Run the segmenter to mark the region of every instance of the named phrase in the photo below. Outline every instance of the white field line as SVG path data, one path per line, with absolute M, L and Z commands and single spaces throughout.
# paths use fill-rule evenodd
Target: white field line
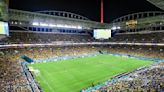
M 51 91 L 51 92 L 55 92 L 48 82 L 41 76 L 40 77 L 46 84 Z M 47 73 L 49 72 L 44 71 Z

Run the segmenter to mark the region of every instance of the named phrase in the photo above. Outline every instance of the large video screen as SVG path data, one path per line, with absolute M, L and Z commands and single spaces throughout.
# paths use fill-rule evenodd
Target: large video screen
M 107 39 L 111 38 L 111 30 L 109 29 L 95 29 L 94 32 L 94 38 L 97 39 Z
M 9 29 L 8 24 L 7 22 L 0 22 L 0 35 L 7 35 L 8 37 L 9 33 Z

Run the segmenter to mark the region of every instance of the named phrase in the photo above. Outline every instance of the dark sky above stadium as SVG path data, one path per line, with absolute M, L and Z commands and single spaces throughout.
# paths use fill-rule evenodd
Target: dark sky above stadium
M 10 0 L 10 4 L 9 7 L 11 8 L 23 10 L 32 11 L 49 10 L 55 10 L 72 12 L 78 14 L 82 15 L 89 18 L 90 19 L 96 21 L 100 21 L 100 0 Z M 105 15 L 104 13 L 105 20 L 104 18 L 105 22 L 110 22 L 114 19 L 122 16 L 125 15 L 132 13 L 146 11 L 161 11 L 160 9 L 156 8 L 156 7 L 145 0 L 104 0 L 104 9 Z

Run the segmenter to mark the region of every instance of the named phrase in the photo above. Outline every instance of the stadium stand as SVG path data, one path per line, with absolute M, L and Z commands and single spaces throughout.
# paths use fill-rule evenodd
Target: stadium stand
M 1 57 L 0 60 L 0 71 L 1 69 L 0 74 L 0 91 L 3 92 L 31 92 L 31 91 L 28 80 L 26 78 L 23 72 L 23 68 L 15 62 L 12 62 L 7 59 Z
M 87 34 L 71 33 L 61 33 L 45 32 L 36 32 L 20 31 L 13 31 L 15 32 L 10 32 L 10 37 L 6 38 L 1 41 L 1 44 L 5 44 L 6 43 L 11 44 L 15 44 L 30 43 L 32 44 L 37 43 L 50 43 L 58 41 L 77 42 L 87 42 L 91 40 L 91 38 L 92 40 L 91 35 Z
M 1 54 L 3 54 L 2 58 L 3 57 L 5 57 L 12 61 L 21 61 L 21 58 L 20 57 L 24 55 L 34 59 L 43 59 L 47 58 L 58 57 L 66 55 L 73 55 L 84 54 L 93 53 L 97 52 L 96 48 L 95 48 L 91 46 L 64 46 L 60 47 L 52 46 L 46 46 L 44 47 L 35 47 L 19 48 L 13 48 L 3 49 L 1 50 Z
M 164 58 L 164 54 L 163 52 L 164 48 L 159 46 L 153 46 L 155 47 L 149 46 L 140 46 L 116 45 L 108 45 L 104 46 L 100 45 L 80 45 L 78 46 L 49 46 L 31 47 L 23 47 L 9 48 L 5 48 L 1 49 L 0 53 L 1 65 L 1 75 L 0 75 L 2 79 L 1 79 L 3 83 L 1 83 L 2 90 L 7 90 L 11 91 L 12 90 L 17 90 L 13 92 L 31 92 L 30 83 L 34 84 L 33 82 L 28 82 L 30 73 L 25 73 L 29 75 L 27 76 L 24 75 L 26 74 L 22 74 L 23 69 L 22 71 L 21 65 L 17 64 L 16 62 L 20 61 L 21 62 L 22 61 L 21 56 L 25 55 L 33 59 L 34 60 L 40 60 L 48 58 L 58 57 L 65 56 L 76 56 L 82 54 L 87 54 L 96 53 L 100 51 L 104 52 L 107 51 L 110 53 L 118 53 L 131 55 L 149 57 L 154 58 L 158 58 L 162 59 Z M 34 80 L 33 77 L 30 77 L 30 81 Z M 9 87 L 7 83 L 11 83 Z M 14 75 L 19 75 L 18 77 Z M 126 82 L 124 83 L 128 83 L 130 82 Z M 105 92 L 107 91 L 103 91 L 101 92 Z M 35 89 L 35 87 L 33 84 L 32 87 L 33 85 Z M 107 89 L 109 88 L 104 88 Z M 23 84 L 23 88 L 22 86 Z
M 128 77 L 121 79 L 118 81 L 105 86 L 100 88 L 100 89 L 92 91 L 93 92 L 163 92 L 164 90 L 164 66 L 163 68 L 164 63 L 163 62 L 156 65 L 153 65 L 149 67 L 142 69 L 138 71 L 136 71 L 128 75 Z
M 149 31 L 146 31 L 142 32 L 135 32 L 123 33 L 119 33 L 114 36 L 114 37 L 109 40 L 109 41 L 118 42 L 125 42 L 140 43 L 164 43 L 164 32 L 162 31 L 155 32 L 151 31 L 153 32 Z
M 142 57 L 147 58 L 152 58 L 155 60 L 164 60 L 164 46 L 153 45 L 151 46 L 152 43 L 159 44 L 164 44 L 164 31 L 163 22 L 159 19 L 163 19 L 163 12 L 159 12 L 159 17 L 157 11 L 157 17 L 155 12 L 146 12 L 138 13 L 127 16 L 122 17 L 115 23 L 111 23 L 111 25 L 104 23 L 104 25 L 97 22 L 92 21 L 82 16 L 71 13 L 66 12 L 52 11 L 40 11 L 40 13 L 36 13 L 10 9 L 8 14 L 10 14 L 9 19 L 10 32 L 8 37 L 6 38 L 0 35 L 0 45 L 8 45 L 18 44 L 23 46 L 0 47 L 0 92 L 42 92 L 42 88 L 40 87 L 38 83 L 35 79 L 33 74 L 29 70 L 29 69 L 23 61 L 22 56 L 26 56 L 30 58 L 35 61 L 44 60 L 54 58 L 58 58 L 66 56 L 76 56 L 86 54 L 86 55 L 98 53 L 101 54 L 104 52 L 111 54 L 120 54 L 130 56 Z M 153 65 L 139 69 L 130 72 L 119 74 L 108 80 L 112 81 L 113 78 L 118 80 L 97 89 L 93 88 L 92 92 L 164 92 L 164 62 L 159 63 L 159 62 Z M 97 40 L 93 38 L 93 32 L 90 30 L 94 30 L 94 28 L 108 28 L 113 25 L 119 26 L 120 33 L 113 34 L 115 30 L 112 30 L 112 38 L 104 40 Z M 40 26 L 32 25 L 34 20 L 38 20 L 41 24 L 43 19 L 48 25 L 53 19 L 52 23 L 58 24 L 75 25 L 82 25 L 82 29 L 60 28 L 49 29 Z M 88 44 L 83 45 L 79 43 L 86 43 L 101 42 L 130 43 L 142 43 L 142 45 L 129 45 L 125 44 L 119 45 L 120 44 L 108 45 L 101 45 L 103 44 L 96 45 Z M 131 19 L 135 19 L 139 22 L 135 24 L 134 29 L 125 25 L 124 20 L 129 20 Z M 164 9 L 162 0 L 147 0 L 162 9 Z M 76 43 L 80 45 L 70 45 L 72 46 L 63 45 L 63 43 Z M 26 46 L 22 44 L 30 44 L 34 45 L 39 44 L 45 44 L 38 46 Z M 49 46 L 46 44 L 53 43 L 53 45 Z M 46 15 L 46 13 L 51 13 L 51 15 Z M 148 20 L 152 18 L 152 23 Z M 149 43 L 149 46 L 145 45 L 145 43 Z M 119 25 L 115 25 L 120 21 Z M 138 20 L 140 16 L 142 19 Z M 59 16 L 55 17 L 55 14 Z M 124 26 L 123 28 L 122 23 Z M 56 45 L 59 44 L 60 46 Z M 84 26 L 84 32 L 83 30 Z
M 159 58 L 163 59 L 164 57 L 164 52 L 163 54 L 164 47 L 162 46 L 140 46 L 126 45 L 113 45 L 109 46 L 109 47 L 108 51 L 114 53 L 119 53 L 131 55 L 138 56 L 142 56 L 154 58 Z
M 70 42 L 74 43 L 74 42 L 78 43 L 83 42 L 122 42 L 139 43 L 164 43 L 164 32 L 162 31 L 148 31 L 136 32 L 122 33 L 118 33 L 111 38 L 107 40 L 97 40 L 92 37 L 91 34 L 87 33 L 60 33 L 46 32 L 42 32 L 18 31 L 12 31 L 11 33 L 10 31 L 10 36 L 1 40 L 0 43 L 1 44 L 27 44 L 46 43 L 66 42 Z
M 119 53 L 132 55 L 137 56 L 145 56 L 153 58 L 159 58 L 163 59 L 164 57 L 164 53 L 162 53 L 164 49 L 164 47 L 156 46 L 155 47 L 149 46 L 137 46 L 117 45 L 99 46 L 92 46 L 87 45 L 89 46 L 59 46 L 52 46 L 34 47 L 25 47 L 27 48 L 21 47 L 15 48 L 1 49 L 1 53 L 0 51 L 2 57 L 5 57 L 12 61 L 21 61 L 21 59 L 20 57 L 24 55 L 30 57 L 34 59 L 43 59 L 47 58 L 58 57 L 68 55 L 75 55 L 84 54 L 95 53 L 99 51 L 106 51 L 114 53 Z M 41 53 L 43 54 L 40 54 Z
M 146 43 L 164 43 L 164 31 L 150 31 L 132 32 L 118 33 L 111 38 L 106 40 L 97 40 L 92 37 L 93 34 L 85 32 L 86 33 L 78 33 L 50 32 L 32 31 L 14 30 L 16 31 L 10 30 L 10 36 L 1 40 L 0 44 L 18 44 L 23 46 L 15 47 L 10 47 L 4 48 L 6 47 L 0 48 L 0 55 L 0 92 L 5 92 L 5 91 L 9 92 L 13 91 L 14 92 L 38 92 L 42 91 L 37 82 L 34 78 L 32 73 L 28 69 L 27 65 L 22 65 L 21 62 L 23 61 L 22 56 L 27 56 L 35 61 L 61 57 L 66 56 L 76 56 L 84 54 L 90 54 L 103 52 L 123 54 L 127 55 L 143 57 L 157 59 L 164 59 L 164 47 L 155 45 L 151 46 L 143 45 Z M 129 74 L 129 79 L 123 79 L 119 81 L 102 87 L 92 92 L 107 92 L 134 91 L 153 92 L 157 91 L 159 92 L 164 90 L 163 71 L 163 63 L 157 64 L 159 65 L 149 67 L 144 69 L 139 72 L 134 72 Z M 120 42 L 127 43 L 142 43 L 142 45 L 126 45 L 128 44 L 121 45 L 117 44 L 113 45 L 91 45 L 93 44 L 86 45 L 82 45 L 79 43 L 85 43 L 87 42 L 111 42 L 122 43 Z M 23 44 L 46 44 L 42 46 L 30 46 L 24 47 Z M 69 46 L 63 45 L 63 43 L 77 43 L 80 45 L 73 45 Z M 45 46 L 49 43 L 60 44 L 60 46 Z M 117 75 L 122 77 L 122 74 Z M 137 74 L 137 76 L 134 75 Z

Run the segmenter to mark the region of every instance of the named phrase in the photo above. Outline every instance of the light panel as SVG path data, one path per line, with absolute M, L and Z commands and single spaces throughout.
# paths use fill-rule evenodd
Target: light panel
M 82 29 L 82 27 L 80 26 L 67 25 L 57 24 L 49 24 L 45 23 L 33 22 L 32 25 L 35 26 L 48 27 L 54 28 L 52 27 L 56 28 L 54 27 L 60 28 L 64 28 L 77 29 Z

